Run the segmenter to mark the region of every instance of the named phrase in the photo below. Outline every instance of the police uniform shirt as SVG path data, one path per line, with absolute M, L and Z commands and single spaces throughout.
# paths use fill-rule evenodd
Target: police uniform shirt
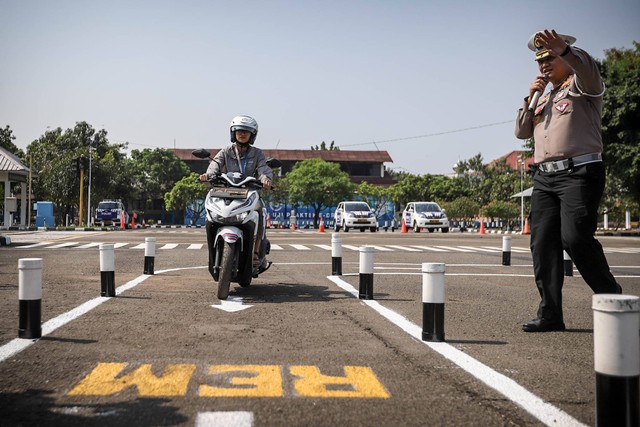
M 561 84 L 541 99 L 533 111 L 529 110 L 527 99 L 519 110 L 516 125 L 516 138 L 527 139 L 533 136 L 535 141 L 534 161 L 538 163 L 548 161 L 566 159 L 585 154 L 601 153 L 603 147 L 601 135 L 601 116 L 604 87 L 596 62 L 587 52 L 575 47 L 570 47 L 567 54 L 557 59 L 566 61 L 574 72 Z

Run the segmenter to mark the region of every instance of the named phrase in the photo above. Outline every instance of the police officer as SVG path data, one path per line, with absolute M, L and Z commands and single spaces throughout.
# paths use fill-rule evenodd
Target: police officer
M 573 46 L 576 38 L 544 29 L 530 37 L 528 45 L 534 52 L 540 73 L 529 87 L 529 94 L 518 113 L 515 132 L 517 138 L 526 139 L 533 137 L 535 142 L 532 205 L 530 217 L 531 233 L 530 245 L 533 259 L 535 279 L 541 298 L 536 318 L 522 326 L 526 333 L 565 330 L 562 308 L 563 264 L 563 249 L 570 255 L 583 278 L 595 293 L 621 293 L 621 288 L 611 273 L 601 245 L 594 237 L 597 224 L 597 211 L 605 185 L 605 171 L 602 159 L 601 113 L 605 88 L 595 60 L 585 51 Z M 549 82 L 552 86 L 550 92 L 538 99 Z

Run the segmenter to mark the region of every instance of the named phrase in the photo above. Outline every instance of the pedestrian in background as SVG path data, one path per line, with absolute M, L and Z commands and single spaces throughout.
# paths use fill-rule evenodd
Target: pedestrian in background
M 595 60 L 584 50 L 572 46 L 576 39 L 570 36 L 559 34 L 554 30 L 545 30 L 532 35 L 527 46 L 534 52 L 540 73 L 529 87 L 529 94 L 518 113 L 515 133 L 517 138 L 526 139 L 533 137 L 535 143 L 533 173 L 534 186 L 531 201 L 532 206 L 530 215 L 531 245 L 535 279 L 541 298 L 536 318 L 522 326 L 526 333 L 565 330 L 562 306 L 562 289 L 564 277 L 563 250 L 567 251 L 583 278 L 595 293 L 621 293 L 621 288 L 611 273 L 601 245 L 594 237 L 597 225 L 597 212 L 605 184 L 605 171 L 602 159 L 601 114 L 605 88 Z M 540 98 L 549 82 L 552 86 L 550 92 Z

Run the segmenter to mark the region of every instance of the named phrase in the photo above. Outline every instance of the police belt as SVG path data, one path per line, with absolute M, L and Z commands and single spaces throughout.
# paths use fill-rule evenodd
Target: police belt
M 598 162 L 602 161 L 602 157 L 600 153 L 594 153 L 582 155 L 567 159 L 555 161 L 542 162 L 537 165 L 539 169 L 544 172 L 556 172 L 563 171 L 567 169 L 571 169 L 575 167 L 589 163 Z

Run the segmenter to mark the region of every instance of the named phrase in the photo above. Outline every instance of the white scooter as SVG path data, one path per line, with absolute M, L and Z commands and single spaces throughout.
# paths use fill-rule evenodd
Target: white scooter
M 225 300 L 228 296 L 231 282 L 237 283 L 242 287 L 249 287 L 252 280 L 271 266 L 271 262 L 266 262 L 266 256 L 270 251 L 270 243 L 266 236 L 266 209 L 259 210 L 260 202 L 259 190 L 263 187 L 258 179 L 235 172 L 210 177 L 209 181 L 213 186 L 205 198 L 207 244 L 209 255 L 209 271 L 214 280 L 218 282 L 217 298 Z M 262 239 L 259 256 L 260 263 L 257 270 L 253 270 L 253 253 L 256 238 Z M 210 153 L 202 148 L 191 152 L 195 157 L 211 159 Z M 280 161 L 273 159 L 267 161 L 270 167 L 280 167 Z M 262 233 L 258 235 L 258 222 L 262 220 Z

